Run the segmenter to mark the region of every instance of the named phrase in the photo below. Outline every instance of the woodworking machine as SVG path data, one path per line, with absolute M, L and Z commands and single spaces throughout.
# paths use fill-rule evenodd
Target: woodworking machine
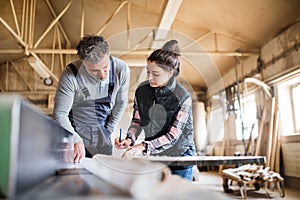
M 83 168 L 73 168 L 73 163 L 72 134 L 57 124 L 48 116 L 44 114 L 37 108 L 22 97 L 17 95 L 0 95 L 0 153 L 0 199 L 57 199 L 77 197 L 96 194 L 107 195 L 123 195 L 122 191 L 108 184 Z
M 114 199 L 119 198 L 126 199 L 143 198 L 148 197 L 158 199 L 182 199 L 186 198 L 193 199 L 200 197 L 206 199 L 219 199 L 218 195 L 199 188 L 187 181 L 177 176 L 166 175 L 167 165 L 219 165 L 239 163 L 265 163 L 265 157 L 249 157 L 245 158 L 231 157 L 200 157 L 196 156 L 190 157 L 151 157 L 144 156 L 140 157 L 136 157 L 132 160 L 127 160 L 110 157 L 106 157 L 100 154 L 96 155 L 90 160 L 86 158 L 79 164 L 73 165 L 73 139 L 72 134 L 60 126 L 48 116 L 44 114 L 36 107 L 19 95 L 0 95 L 0 199 L 18 199 L 22 200 L 43 199 L 89 199 L 97 198 Z M 170 192 L 170 188 L 176 188 L 176 191 Z M 147 169 L 146 172 L 140 171 L 142 168 Z M 163 172 L 160 178 L 160 172 Z

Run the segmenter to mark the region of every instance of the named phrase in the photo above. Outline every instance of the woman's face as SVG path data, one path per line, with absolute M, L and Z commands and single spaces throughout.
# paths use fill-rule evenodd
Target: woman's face
M 161 87 L 166 85 L 173 74 L 173 70 L 167 71 L 157 65 L 157 63 L 155 62 L 148 61 L 147 68 L 147 78 L 149 81 L 151 87 Z

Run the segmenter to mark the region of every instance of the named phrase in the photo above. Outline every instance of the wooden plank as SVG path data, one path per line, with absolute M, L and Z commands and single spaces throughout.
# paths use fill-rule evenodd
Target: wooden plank
M 252 151 L 253 147 L 253 131 L 255 124 L 254 122 L 251 127 L 250 134 L 247 145 L 245 155 L 253 155 Z
M 281 143 L 282 135 L 282 129 L 280 119 L 280 113 L 278 113 L 278 125 L 277 142 L 276 155 L 275 159 L 274 170 L 275 172 L 280 173 L 280 156 L 281 158 L 280 154 L 282 142 Z
M 261 120 L 260 121 L 258 136 L 258 138 L 256 144 L 255 156 L 259 156 L 261 153 L 261 146 L 263 131 L 266 118 L 267 115 L 268 105 L 269 107 L 267 99 L 264 104 L 264 106 Z
M 80 164 L 87 170 L 100 178 L 106 182 L 118 188 L 122 191 L 133 196 L 138 199 L 144 198 L 149 196 L 155 193 L 159 186 L 162 181 L 170 174 L 170 170 L 164 164 L 160 163 L 152 163 L 148 161 L 144 160 L 129 160 L 125 159 L 117 158 L 111 156 L 96 154 L 91 159 L 85 158 Z
M 266 157 L 264 156 L 193 156 L 179 157 L 157 156 L 134 156 L 133 159 L 136 160 L 148 160 L 154 162 L 161 162 L 167 165 L 176 166 L 191 166 L 189 165 L 205 166 L 209 165 L 210 166 L 231 165 L 242 164 L 265 164 L 266 162 Z
M 274 121 L 275 121 L 274 124 L 273 137 L 271 154 L 270 161 L 270 170 L 274 171 L 275 165 L 275 160 L 277 151 L 276 151 L 278 143 L 278 132 L 279 116 L 279 112 L 276 107 L 276 113 L 274 117 L 275 118 Z
M 273 139 L 273 132 L 274 118 L 275 108 L 276 100 L 275 102 L 275 97 L 272 98 L 271 107 L 270 124 L 269 126 L 268 139 L 266 155 L 267 161 L 267 166 L 270 166 L 271 158 L 272 147 Z

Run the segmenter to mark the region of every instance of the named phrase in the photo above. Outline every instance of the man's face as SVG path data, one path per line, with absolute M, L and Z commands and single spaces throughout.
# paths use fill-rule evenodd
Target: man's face
M 87 68 L 86 69 L 90 75 L 100 80 L 103 80 L 107 78 L 108 76 L 110 65 L 109 59 L 109 55 L 107 54 L 106 54 L 99 63 L 93 63 L 85 61 L 83 61 L 83 65 Z

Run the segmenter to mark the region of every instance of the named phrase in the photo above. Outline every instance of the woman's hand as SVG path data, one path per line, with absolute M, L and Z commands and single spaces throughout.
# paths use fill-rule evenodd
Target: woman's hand
M 122 156 L 122 158 L 128 157 L 132 157 L 134 155 L 143 155 L 143 151 L 145 150 L 145 146 L 141 143 L 142 144 L 138 144 L 128 148 L 124 153 Z
M 131 143 L 131 139 L 127 138 L 128 139 L 122 139 L 120 142 L 119 138 L 116 138 L 115 141 L 115 147 L 118 149 L 125 149 L 129 147 Z

